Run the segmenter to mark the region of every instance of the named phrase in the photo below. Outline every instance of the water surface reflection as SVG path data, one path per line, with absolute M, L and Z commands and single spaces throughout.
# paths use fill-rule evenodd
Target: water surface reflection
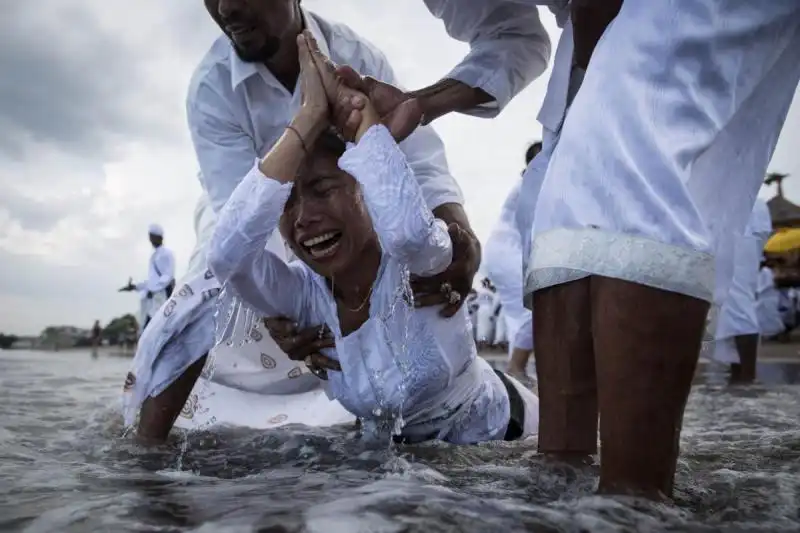
M 437 532 L 724 531 L 798 531 L 800 491 L 800 387 L 785 385 L 799 381 L 798 365 L 767 363 L 760 368 L 761 384 L 750 387 L 728 387 L 701 381 L 690 398 L 677 481 L 677 506 L 657 505 L 630 499 L 595 497 L 596 467 L 581 471 L 545 464 L 535 455 L 535 441 L 456 447 L 439 444 L 397 448 L 358 440 L 348 429 L 325 430 L 295 427 L 266 432 L 230 428 L 194 434 L 157 449 L 142 450 L 122 435 L 121 421 L 113 408 L 129 360 L 84 354 L 0 353 L 0 530 L 41 532 L 130 531 L 384 533 Z

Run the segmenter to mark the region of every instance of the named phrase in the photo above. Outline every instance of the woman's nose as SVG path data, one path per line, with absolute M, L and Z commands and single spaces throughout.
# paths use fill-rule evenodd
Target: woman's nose
M 296 203 L 295 210 L 296 215 L 294 224 L 296 229 L 307 228 L 320 220 L 321 216 L 318 210 L 313 208 L 312 203 L 302 200 Z

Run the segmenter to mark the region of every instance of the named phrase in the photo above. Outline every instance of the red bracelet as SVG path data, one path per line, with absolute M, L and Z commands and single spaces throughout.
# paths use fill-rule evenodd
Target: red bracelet
M 306 144 L 301 134 L 291 125 L 287 125 L 285 129 L 292 131 L 297 137 L 300 142 L 305 153 L 308 155 L 308 150 L 306 146 Z

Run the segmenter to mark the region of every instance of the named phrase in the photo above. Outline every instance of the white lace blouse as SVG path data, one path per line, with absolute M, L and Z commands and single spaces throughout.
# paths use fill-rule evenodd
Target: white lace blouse
M 455 443 L 471 443 L 503 438 L 510 414 L 508 395 L 501 381 L 483 359 L 477 356 L 465 307 L 451 319 L 439 317 L 438 308 L 415 308 L 408 303 L 408 274 L 430 275 L 444 271 L 452 260 L 452 244 L 444 222 L 435 218 L 425 203 L 418 184 L 400 149 L 384 126 L 375 125 L 339 159 L 339 167 L 359 181 L 366 205 L 384 253 L 370 299 L 370 317 L 360 328 L 344 337 L 340 330 L 335 300 L 324 279 L 299 260 L 288 263 L 264 247 L 276 228 L 294 184 L 282 184 L 261 174 L 257 164 L 238 186 L 220 214 L 208 257 L 211 269 L 226 288 L 263 316 L 289 316 L 304 326 L 326 323 L 336 337 L 336 349 L 325 354 L 339 361 L 342 372 L 329 372 L 328 393 L 350 411 L 365 420 L 366 427 L 393 429 L 411 441 L 436 438 Z

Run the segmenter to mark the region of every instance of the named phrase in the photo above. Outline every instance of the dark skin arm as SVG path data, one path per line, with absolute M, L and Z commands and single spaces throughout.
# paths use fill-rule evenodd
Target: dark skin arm
M 349 66 L 336 67 L 335 72 L 344 84 L 367 95 L 381 118 L 381 122 L 388 128 L 398 142 L 402 141 L 420 125 L 425 125 L 440 117 L 452 112 L 463 112 L 493 101 L 493 97 L 481 89 L 471 87 L 459 81 L 451 79 L 444 79 L 420 90 L 407 92 L 369 76 L 363 77 Z M 336 120 L 339 131 L 348 132 L 348 126 Z
M 570 6 L 573 31 L 574 50 L 573 55 L 574 63 L 585 71 L 588 67 L 589 62 L 597 43 L 608 26 L 619 13 L 623 0 L 573 0 Z
M 157 445 L 165 442 L 175 422 L 186 402 L 197 380 L 200 376 L 207 359 L 207 355 L 205 355 L 193 364 L 177 379 L 158 396 L 147 398 L 142 405 L 136 436 L 136 440 L 142 445 Z
M 453 245 L 453 259 L 448 269 L 438 275 L 430 277 L 412 277 L 411 284 L 415 299 L 415 306 L 424 307 L 442 305 L 441 315 L 445 317 L 451 317 L 459 310 L 466 300 L 472 287 L 472 282 L 481 262 L 481 246 L 470 225 L 462 205 L 456 204 L 445 204 L 433 210 L 433 215 L 448 224 L 448 228 Z M 449 296 L 442 292 L 441 288 L 444 283 L 449 283 L 453 290 L 461 296 L 460 300 L 453 304 L 449 303 Z
M 474 88 L 456 80 L 446 78 L 434 84 L 422 89 L 408 93 L 411 97 L 419 100 L 424 115 L 422 124 L 428 124 L 437 118 L 452 112 L 462 112 L 470 110 L 487 103 L 494 101 L 493 97 L 479 88 Z

